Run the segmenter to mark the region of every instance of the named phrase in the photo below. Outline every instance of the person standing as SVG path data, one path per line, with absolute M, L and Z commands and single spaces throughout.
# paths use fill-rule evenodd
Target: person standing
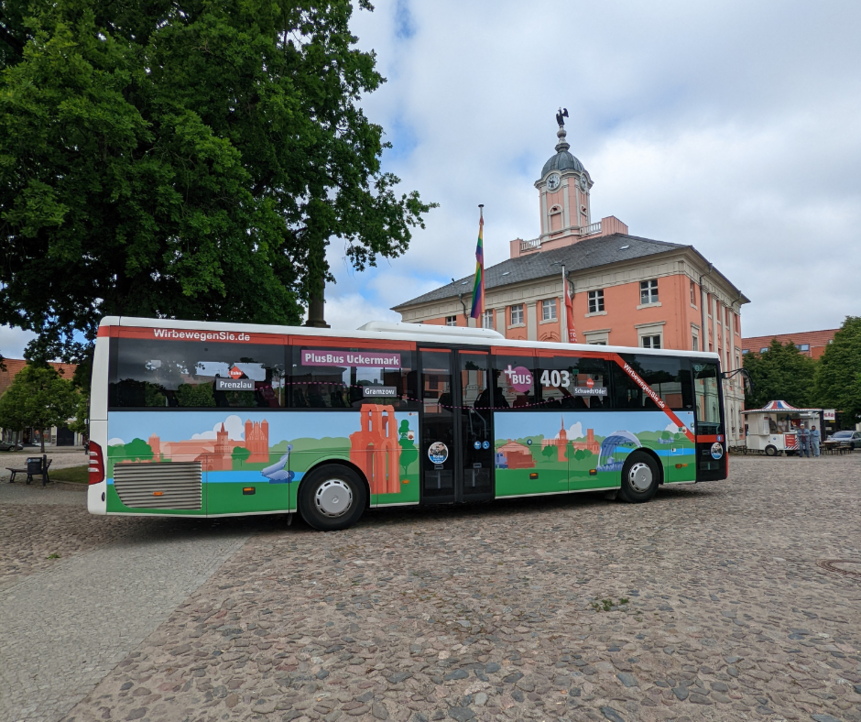
M 815 425 L 813 425 L 809 433 L 809 446 L 811 451 L 812 449 L 813 456 L 818 458 L 820 455 L 820 444 L 821 436 L 819 431 Z
M 803 425 L 799 425 L 797 433 L 798 443 L 798 452 L 800 457 L 809 457 L 809 447 L 808 443 L 809 441 L 808 430 Z

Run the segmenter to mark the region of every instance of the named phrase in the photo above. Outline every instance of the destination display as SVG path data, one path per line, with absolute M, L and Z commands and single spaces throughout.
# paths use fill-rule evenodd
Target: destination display
M 382 368 L 401 369 L 401 353 L 389 352 L 370 352 L 302 349 L 301 354 L 301 366 L 337 366 Z

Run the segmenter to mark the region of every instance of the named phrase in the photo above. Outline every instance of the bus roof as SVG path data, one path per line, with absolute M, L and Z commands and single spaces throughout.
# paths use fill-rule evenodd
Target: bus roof
M 355 331 L 350 331 L 300 326 L 291 326 L 157 319 L 130 317 L 106 316 L 100 322 L 100 328 L 109 326 L 195 330 L 215 330 L 235 332 L 321 337 L 413 341 L 420 343 L 506 347 L 513 350 L 534 348 L 553 350 L 601 352 L 624 353 L 706 359 L 719 361 L 719 355 L 713 352 L 614 346 L 599 346 L 584 344 L 561 344 L 557 342 L 525 341 L 509 340 L 492 329 L 428 325 L 379 321 L 369 322 Z

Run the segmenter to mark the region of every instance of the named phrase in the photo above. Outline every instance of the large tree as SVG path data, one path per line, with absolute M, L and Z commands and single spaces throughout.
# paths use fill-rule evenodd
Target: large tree
M 842 326 L 835 334 L 833 341 L 827 345 L 823 354 L 818 361 L 815 390 L 817 402 L 827 408 L 833 408 L 840 412 L 840 426 L 851 428 L 861 420 L 861 317 L 847 317 Z
M 767 351 L 761 353 L 753 352 L 744 355 L 743 367 L 749 372 L 753 390 L 746 391 L 745 404 L 747 408 L 758 408 L 773 400 L 782 400 L 797 407 L 809 407 L 813 400 L 814 373 L 816 362 L 803 354 L 790 342 L 783 346 L 777 339 L 773 339 Z
M 396 196 L 397 177 L 380 170 L 383 129 L 365 118 L 358 99 L 385 81 L 376 70 L 374 54 L 357 51 L 348 24 L 354 7 L 349 0 L 28 0 L 0 0 L 0 269 L 0 321 L 40 333 L 39 356 L 75 350 L 75 341 L 91 342 L 103 314 L 295 324 L 305 305 L 314 300 L 319 308 L 324 279 L 332 280 L 324 256 L 330 237 L 343 239 L 346 255 L 358 269 L 403 252 L 430 207 L 414 192 Z
M 0 398 L 0 427 L 7 428 L 17 431 L 27 428 L 39 429 L 41 441 L 41 452 L 45 452 L 44 439 L 44 431 L 52 427 L 66 425 L 76 412 L 79 396 L 71 381 L 63 379 L 52 366 L 27 364 L 15 377 L 12 383 Z

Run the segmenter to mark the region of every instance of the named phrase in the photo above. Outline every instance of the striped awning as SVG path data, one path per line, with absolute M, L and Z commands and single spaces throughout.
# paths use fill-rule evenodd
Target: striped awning
M 782 400 L 776 400 L 768 402 L 763 408 L 748 410 L 741 412 L 745 414 L 750 413 L 783 412 L 819 412 L 823 410 L 819 408 L 798 408 L 793 406 Z

